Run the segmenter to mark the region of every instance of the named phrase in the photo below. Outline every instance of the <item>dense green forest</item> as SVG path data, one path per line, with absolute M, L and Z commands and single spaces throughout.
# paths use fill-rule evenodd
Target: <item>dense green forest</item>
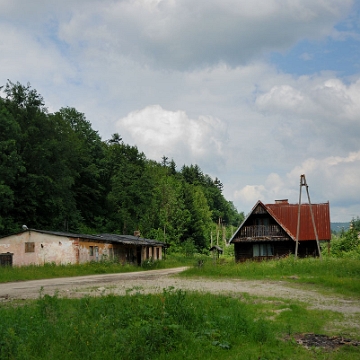
M 200 250 L 209 247 L 211 232 L 220 236 L 216 227 L 220 220 L 230 228 L 239 225 L 244 215 L 238 212 L 232 203 L 223 197 L 221 181 L 204 174 L 197 165 L 184 165 L 178 170 L 175 162 L 165 156 L 157 162 L 149 159 L 135 147 L 124 143 L 119 134 L 114 134 L 111 139 L 104 141 L 83 114 L 73 108 L 65 107 L 54 113 L 49 113 L 40 94 L 30 86 L 9 82 L 1 88 L 0 110 L 0 236 L 19 231 L 24 223 L 30 228 L 87 233 L 104 233 L 132 234 L 138 229 L 142 236 L 169 242 L 174 246 L 189 244 Z

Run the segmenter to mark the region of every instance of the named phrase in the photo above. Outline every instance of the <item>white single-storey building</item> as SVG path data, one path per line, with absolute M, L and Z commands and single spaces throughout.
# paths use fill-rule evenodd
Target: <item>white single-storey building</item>
M 0 265 L 19 266 L 34 264 L 35 265 L 42 265 L 46 263 L 65 264 L 76 264 L 107 259 L 116 260 L 122 263 L 130 263 L 140 265 L 144 261 L 149 259 L 156 260 L 162 260 L 165 249 L 168 245 L 159 241 L 143 238 L 139 236 L 108 234 L 104 234 L 92 235 L 27 229 L 18 233 L 0 238 Z

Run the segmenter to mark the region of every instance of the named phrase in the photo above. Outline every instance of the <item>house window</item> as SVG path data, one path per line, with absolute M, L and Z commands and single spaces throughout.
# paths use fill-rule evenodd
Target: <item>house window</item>
M 254 244 L 253 247 L 253 257 L 266 256 L 273 256 L 274 252 L 273 246 L 270 244 Z
M 93 256 L 94 254 L 94 247 L 93 246 L 89 246 L 89 256 Z
M 158 248 L 156 248 L 156 259 L 159 259 L 160 257 L 160 249 Z
M 25 242 L 25 253 L 34 252 L 35 252 L 35 243 L 33 242 Z

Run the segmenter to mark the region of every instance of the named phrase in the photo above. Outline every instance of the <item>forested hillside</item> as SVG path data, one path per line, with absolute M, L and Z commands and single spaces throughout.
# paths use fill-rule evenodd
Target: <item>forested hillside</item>
M 209 246 L 211 230 L 215 236 L 218 220 L 229 226 L 239 226 L 244 214 L 239 214 L 233 204 L 223 197 L 221 181 L 204 174 L 197 165 L 185 165 L 177 169 L 175 162 L 165 156 L 157 162 L 149 159 L 135 147 L 124 143 L 119 134 L 114 134 L 111 139 L 104 141 L 83 114 L 73 108 L 65 107 L 54 113 L 48 113 L 42 96 L 29 86 L 9 82 L 1 88 L 0 107 L 0 235 L 21 231 L 21 225 L 25 224 L 30 228 L 89 233 L 111 232 L 130 235 L 136 230 L 140 230 L 141 235 L 172 243 L 175 247 L 184 243 L 194 244 L 199 250 Z

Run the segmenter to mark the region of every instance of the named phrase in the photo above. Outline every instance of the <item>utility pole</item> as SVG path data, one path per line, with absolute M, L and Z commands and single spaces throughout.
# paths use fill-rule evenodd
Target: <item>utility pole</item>
M 220 216 L 218 220 L 217 233 L 217 246 L 219 246 L 219 235 L 221 222 L 221 218 Z
M 300 175 L 300 188 L 299 199 L 298 214 L 297 229 L 296 238 L 295 259 L 297 259 L 298 251 L 299 234 L 300 230 L 301 209 L 301 199 L 302 187 L 305 186 L 307 194 L 312 222 L 315 236 L 317 244 L 317 247 L 320 259 L 322 259 L 321 251 L 317 233 L 315 221 L 312 209 L 312 206 L 309 193 L 308 186 L 306 181 L 305 174 Z

